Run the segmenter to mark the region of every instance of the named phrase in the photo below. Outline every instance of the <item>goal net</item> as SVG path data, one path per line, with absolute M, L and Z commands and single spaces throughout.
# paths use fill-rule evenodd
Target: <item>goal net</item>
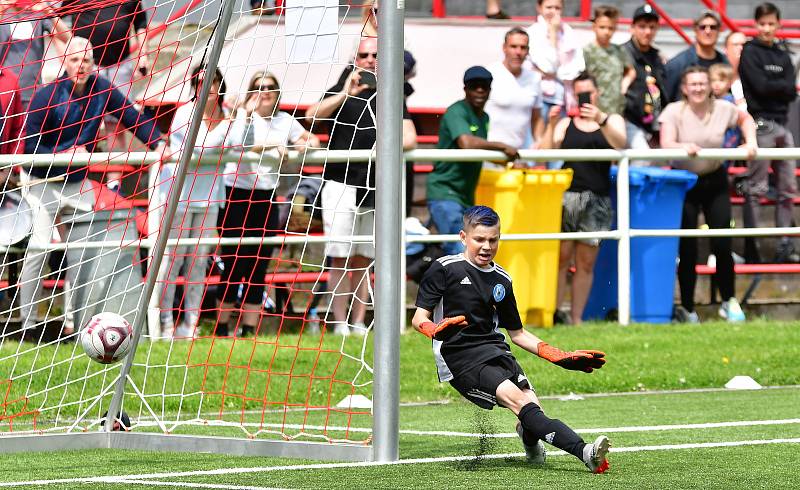
M 24 436 L 21 443 L 46 434 L 76 435 L 103 432 L 108 407 L 121 406 L 119 420 L 131 435 L 144 439 L 168 434 L 221 438 L 200 449 L 242 451 L 261 441 L 302 446 L 304 456 L 326 457 L 325 447 L 358 449 L 331 453 L 342 459 L 364 459 L 372 437 L 372 345 L 373 185 L 371 161 L 350 156 L 349 149 L 371 150 L 375 137 L 374 68 L 377 50 L 373 24 L 375 12 L 360 1 L 328 0 L 234 2 L 229 24 L 220 2 L 201 1 L 46 0 L 40 3 L 19 1 L 0 13 L 0 107 L 3 111 L 0 240 L 2 290 L 0 300 L 0 439 Z M 90 360 L 81 348 L 80 331 L 92 316 L 105 310 L 121 314 L 142 333 L 134 355 L 117 364 L 104 365 Z M 350 86 L 353 71 L 364 79 Z M 159 251 L 159 237 L 169 238 Z

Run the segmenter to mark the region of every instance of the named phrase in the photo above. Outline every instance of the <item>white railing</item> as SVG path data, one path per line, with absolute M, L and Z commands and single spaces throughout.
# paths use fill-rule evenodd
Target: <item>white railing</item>
M 501 240 L 547 240 L 610 239 L 618 241 L 618 301 L 619 323 L 626 324 L 630 323 L 630 239 L 636 237 L 666 237 L 775 236 L 800 235 L 800 227 L 696 230 L 673 230 L 630 229 L 628 164 L 633 160 L 664 162 L 690 159 L 683 150 L 520 150 L 520 161 L 618 161 L 617 196 L 617 229 L 605 232 L 504 234 Z M 0 166 L 19 165 L 24 167 L 35 166 L 116 163 L 150 166 L 149 191 L 153 190 L 157 180 L 157 164 L 160 155 L 151 152 L 38 155 L 0 155 Z M 168 246 L 200 243 L 214 245 L 237 244 L 259 244 L 324 243 L 332 241 L 370 242 L 374 237 L 363 235 L 347 237 L 289 235 L 276 237 L 170 239 Z M 443 161 L 454 162 L 507 161 L 503 152 L 483 150 L 455 150 L 419 149 L 404 153 L 407 161 Z M 322 165 L 327 163 L 362 162 L 374 159 L 375 153 L 371 150 L 327 150 L 319 149 L 302 152 L 292 151 L 287 156 L 288 161 Z M 696 158 L 719 160 L 746 160 L 746 149 L 706 149 L 699 152 Z M 53 244 L 49 249 L 62 249 L 71 247 L 92 248 L 112 245 L 152 247 L 155 242 L 152 237 L 134 242 L 102 242 L 75 244 Z M 800 149 L 796 148 L 760 149 L 756 158 L 768 160 L 800 159 Z M 229 153 L 222 157 L 237 162 L 259 162 L 276 164 L 277 160 L 268 154 L 242 153 Z M 407 236 L 406 241 L 423 243 L 457 241 L 458 235 L 427 235 L 423 236 Z M 158 229 L 158 199 L 151 195 L 148 219 L 151 229 Z M 219 155 L 210 155 L 202 158 L 198 163 L 219 164 Z

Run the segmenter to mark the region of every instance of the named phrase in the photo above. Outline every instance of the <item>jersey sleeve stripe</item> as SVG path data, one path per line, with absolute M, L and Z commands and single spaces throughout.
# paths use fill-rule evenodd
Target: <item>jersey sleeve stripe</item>
M 512 282 L 511 276 L 503 269 L 499 266 L 500 265 L 495 264 L 495 270 L 504 277 L 508 279 L 509 282 Z
M 436 260 L 443 266 L 446 266 L 450 264 L 465 260 L 464 256 L 460 254 L 456 255 L 451 255 L 442 257 Z

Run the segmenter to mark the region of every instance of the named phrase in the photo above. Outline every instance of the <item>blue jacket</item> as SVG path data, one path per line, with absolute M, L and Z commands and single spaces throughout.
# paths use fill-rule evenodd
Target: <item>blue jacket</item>
M 162 136 L 156 126 L 154 117 L 139 113 L 120 91 L 113 87 L 108 80 L 92 74 L 86 84 L 85 94 L 73 94 L 74 83 L 64 75 L 53 82 L 37 90 L 30 104 L 25 125 L 25 153 L 46 154 L 56 154 L 77 146 L 83 146 L 91 153 L 95 148 L 101 123 L 106 115 L 116 118 L 140 140 L 153 150 Z M 84 179 L 88 169 L 82 164 L 65 166 L 32 167 L 30 174 L 40 178 L 47 178 L 66 175 L 66 181 L 75 182 Z
M 712 64 L 720 63 L 729 64 L 727 57 L 716 49 L 715 52 L 717 57 L 713 60 L 701 60 L 698 56 L 694 45 L 672 57 L 665 66 L 665 88 L 669 102 L 674 102 L 681 99 L 680 83 L 683 73 L 689 66 L 696 65 L 709 66 Z

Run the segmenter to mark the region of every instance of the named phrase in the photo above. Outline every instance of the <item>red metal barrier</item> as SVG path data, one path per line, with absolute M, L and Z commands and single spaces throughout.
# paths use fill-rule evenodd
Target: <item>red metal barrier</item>
M 433 0 L 432 11 L 432 16 L 435 18 L 441 18 L 446 17 L 446 9 L 445 0 Z
M 693 44 L 692 40 L 686 35 L 681 27 L 673 21 L 671 17 L 657 4 L 655 0 L 646 0 L 646 3 L 650 5 L 658 14 L 663 20 L 666 23 L 675 30 L 676 33 L 686 41 L 689 45 Z

